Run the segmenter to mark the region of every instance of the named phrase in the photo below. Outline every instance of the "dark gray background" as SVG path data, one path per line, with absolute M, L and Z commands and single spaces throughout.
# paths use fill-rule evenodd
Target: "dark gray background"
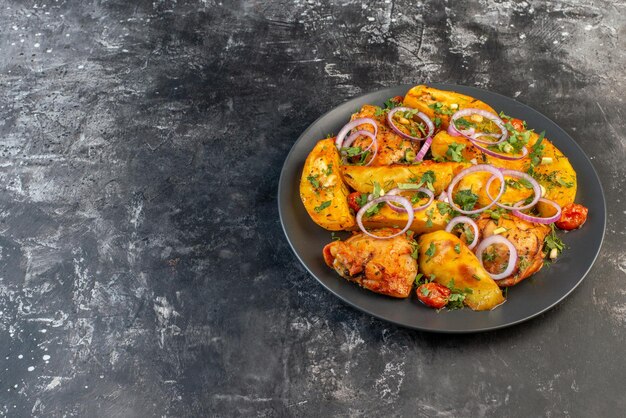
M 625 199 L 624 86 L 624 1 L 513 2 L 378 1 L 365 6 L 353 1 L 218 2 L 210 1 L 48 1 L 0 3 L 0 414 L 8 416 L 329 416 L 415 415 L 420 416 L 621 416 L 626 406 L 626 304 Z M 497 332 L 466 336 L 424 334 L 389 325 L 345 306 L 308 275 L 292 253 L 280 228 L 275 197 L 281 164 L 298 135 L 321 114 L 353 96 L 385 86 L 438 80 L 480 87 L 516 98 L 552 118 L 583 146 L 602 178 L 609 208 L 606 240 L 598 261 L 583 284 L 559 307 L 525 324 Z

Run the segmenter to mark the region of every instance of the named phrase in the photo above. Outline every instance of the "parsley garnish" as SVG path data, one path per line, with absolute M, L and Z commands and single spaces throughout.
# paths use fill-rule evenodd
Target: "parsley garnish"
M 430 260 L 434 255 L 436 251 L 435 243 L 431 242 L 428 248 L 425 252 L 425 256 L 426 255 L 430 258 L 427 260 Z
M 453 143 L 449 145 L 448 146 L 448 151 L 447 149 L 446 156 L 447 156 L 449 160 L 456 162 L 462 162 L 464 159 L 462 155 L 462 151 L 465 147 L 465 145 L 463 144 Z
M 454 251 L 458 254 L 460 254 L 461 250 L 461 248 L 460 243 L 457 243 L 454 247 Z
M 446 108 L 443 103 L 439 102 L 436 102 L 427 106 L 432 109 L 433 109 L 434 113 L 437 114 L 451 115 L 455 113 L 455 111 Z
M 345 147 L 340 150 L 346 155 L 349 157 L 353 157 L 358 155 L 362 153 L 362 148 L 360 147 Z
M 446 306 L 450 309 L 459 309 L 463 308 L 464 304 L 463 303 L 467 295 L 473 293 L 473 290 L 469 288 L 462 289 L 455 287 L 454 279 L 451 279 L 447 286 L 451 292 L 448 303 Z
M 317 181 L 318 175 L 310 175 L 306 178 L 315 189 L 319 189 L 320 188 L 320 184 L 318 180 Z
M 331 201 L 326 201 L 324 202 L 323 202 L 318 206 L 314 208 L 314 211 L 318 213 L 327 208 L 331 205 Z
M 419 245 L 418 243 L 414 241 L 410 241 L 409 244 L 411 245 L 412 249 L 411 257 L 417 260 L 418 256 Z
M 559 255 L 565 247 L 565 245 L 561 239 L 556 235 L 556 231 L 553 224 L 551 224 L 551 231 L 544 240 L 545 245 L 549 250 L 556 249 Z M 549 254 L 550 251 L 546 252 Z
M 478 196 L 469 189 L 465 189 L 463 190 L 459 190 L 456 194 L 454 198 L 454 202 L 460 206 L 463 210 L 467 211 L 471 211 L 474 207 L 478 200 Z
M 357 204 L 361 207 L 363 207 L 367 202 L 368 195 L 364 193 L 362 194 L 361 194 L 355 199 Z
M 329 164 L 328 164 L 327 168 L 324 173 L 324 174 L 328 176 L 328 175 L 332 174 L 333 170 L 332 171 L 333 164 L 331 163 Z
M 543 153 L 545 147 L 542 143 L 545 135 L 545 131 L 539 135 L 539 137 L 533 146 L 531 151 L 529 155 L 531 160 L 531 169 L 536 166 L 540 164 Z
M 427 216 L 426 228 L 431 228 L 433 225 L 432 217 L 434 210 L 434 208 L 431 208 L 426 212 Z

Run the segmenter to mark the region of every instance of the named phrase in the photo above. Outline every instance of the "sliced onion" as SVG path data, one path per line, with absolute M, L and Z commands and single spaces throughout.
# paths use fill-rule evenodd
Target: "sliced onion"
M 463 135 L 456 129 L 456 128 L 453 123 L 449 123 L 447 131 L 447 133 L 451 136 L 458 137 Z
M 505 141 L 508 136 L 508 132 L 503 121 L 496 115 L 488 111 L 475 108 L 466 108 L 456 112 L 451 116 L 449 126 L 453 124 L 453 131 L 454 131 L 470 140 L 489 145 L 495 145 Z M 475 114 L 477 114 L 486 118 L 492 122 L 501 130 L 501 134 L 483 133 L 475 133 L 475 129 L 463 130 L 458 130 L 455 125 L 455 121 L 459 118 L 469 116 Z M 485 141 L 478 138 L 482 136 L 501 137 L 496 141 Z
M 375 134 L 369 131 L 364 130 L 360 130 L 350 134 L 350 135 L 344 142 L 342 148 L 348 147 L 360 136 L 368 136 L 371 140 L 370 145 L 365 148 L 359 153 L 353 156 L 358 156 L 363 154 L 370 150 L 373 146 L 374 149 L 371 157 L 368 162 L 363 166 L 369 166 L 375 158 L 377 154 L 378 149 L 378 145 Z
M 464 216 L 458 216 L 450 220 L 445 229 L 445 231 L 451 233 L 455 226 L 459 224 L 469 224 L 472 228 L 474 232 L 474 238 L 471 244 L 467 245 L 470 250 L 474 248 L 478 242 L 479 230 L 477 224 L 471 218 Z
M 358 118 L 344 125 L 338 134 L 336 138 L 335 144 L 338 149 L 344 148 L 344 140 L 349 131 L 363 124 L 368 124 L 373 126 L 374 130 L 374 136 L 378 135 L 377 134 L 378 128 L 377 122 L 373 119 L 369 118 Z
M 482 255 L 485 250 L 492 245 L 497 244 L 504 244 L 509 250 L 509 258 L 507 267 L 502 273 L 494 274 L 488 273 L 493 280 L 501 280 L 511 275 L 515 269 L 518 258 L 518 254 L 516 249 L 510 241 L 501 235 L 492 235 L 481 241 L 476 250 L 476 255 L 480 262 L 484 267 Z
M 448 187 L 447 192 L 450 206 L 457 211 L 467 215 L 479 213 L 495 205 L 504 192 L 505 186 L 504 177 L 501 171 L 495 167 L 485 164 L 481 164 L 479 165 L 472 166 L 463 170 L 456 175 Z M 501 183 L 500 191 L 496 198 L 489 204 L 479 209 L 467 211 L 456 205 L 453 198 L 453 191 L 455 186 L 461 179 L 470 174 L 484 171 L 489 172 L 499 179 L 500 179 Z
M 433 135 L 435 128 L 434 124 L 427 115 L 421 112 L 417 112 L 416 115 L 419 118 L 427 125 L 428 131 L 424 137 L 415 137 L 407 134 L 400 130 L 395 124 L 393 120 L 393 116 L 396 112 L 401 111 L 410 111 L 415 110 L 407 107 L 406 107 L 396 107 L 387 112 L 387 121 L 392 130 L 403 138 L 414 141 L 421 141 L 430 137 Z
M 513 155 L 501 154 L 485 147 L 477 143 L 479 141 L 472 139 L 470 139 L 473 145 L 484 153 L 494 157 L 506 160 L 520 160 L 528 155 L 528 151 L 526 147 L 522 147 L 522 155 Z M 494 142 L 492 145 L 497 143 Z M 500 142 L 502 141 L 498 141 L 498 143 Z
M 445 191 L 441 191 L 443 192 L 437 197 L 437 200 L 444 202 L 448 202 L 448 197 L 446 192 Z
M 403 196 L 393 195 L 385 195 L 372 200 L 364 205 L 356 214 L 356 220 L 358 225 L 362 232 L 371 237 L 379 239 L 389 239 L 403 234 L 408 231 L 414 220 L 414 214 L 411 202 Z M 368 209 L 382 202 L 389 203 L 391 200 L 402 205 L 405 209 L 408 217 L 406 226 L 401 231 L 386 237 L 377 236 L 367 231 L 362 222 L 362 218 Z
M 430 190 L 424 187 L 420 187 L 415 189 L 405 189 L 395 188 L 388 191 L 385 195 L 398 195 L 402 192 L 412 191 L 417 193 L 421 192 L 426 194 L 430 198 L 427 202 L 417 207 L 413 207 L 413 212 L 417 212 L 426 209 L 434 200 L 434 193 Z M 406 213 L 406 210 L 402 207 L 397 206 L 389 201 L 388 203 L 389 207 L 393 210 L 400 213 Z
M 496 205 L 502 208 L 509 210 L 517 210 L 519 211 L 528 209 L 534 206 L 538 202 L 541 197 L 541 188 L 538 182 L 533 178 L 529 175 L 520 171 L 515 170 L 503 169 L 501 171 L 504 176 L 509 176 L 518 178 L 522 178 L 526 180 L 531 183 L 534 193 L 534 197 L 532 201 L 528 204 L 523 206 L 511 206 L 496 202 Z M 486 185 L 486 193 L 488 197 L 492 200 L 494 200 L 490 193 L 489 189 L 495 177 L 492 176 L 489 180 Z M 519 201 L 516 205 L 520 203 Z
M 521 212 L 522 208 L 515 208 L 511 213 L 521 219 L 526 221 L 531 222 L 542 224 L 549 224 L 555 222 L 559 220 L 561 216 L 561 207 L 556 202 L 543 198 L 539 198 L 537 202 L 541 202 L 552 205 L 556 210 L 556 214 L 550 217 L 545 218 L 541 217 L 537 217 L 525 214 Z M 520 204 L 522 202 L 518 202 L 516 205 Z
M 416 156 L 414 161 L 422 161 L 433 141 L 433 137 L 429 136 L 423 144 L 420 150 Z

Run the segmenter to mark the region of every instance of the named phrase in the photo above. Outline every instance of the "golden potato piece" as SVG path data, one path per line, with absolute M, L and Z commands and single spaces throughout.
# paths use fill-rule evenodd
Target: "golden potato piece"
M 395 165 L 375 167 L 367 166 L 342 166 L 341 170 L 346 183 L 355 190 L 364 193 L 372 193 L 375 181 L 385 190 L 389 190 L 396 187 L 398 183 L 402 183 L 419 182 L 426 172 L 430 171 L 435 175 L 435 180 L 432 184 L 436 194 L 440 193 L 447 187 L 454 175 L 470 164 L 459 163 L 439 163 L 429 160 L 416 165 Z
M 447 129 L 449 122 L 450 116 L 460 109 L 467 108 L 476 108 L 486 110 L 496 114 L 496 113 L 490 106 L 483 102 L 472 97 L 451 91 L 441 90 L 423 85 L 418 85 L 409 90 L 404 99 L 404 106 L 415 108 L 429 116 L 433 121 L 436 117 L 440 118 L 442 129 Z
M 437 207 L 437 203 L 442 203 L 435 200 L 425 209 L 414 213 L 414 219 L 409 230 L 419 234 L 445 229 L 450 217 L 446 214 L 441 214 Z M 364 215 L 362 219 L 363 223 L 366 228 L 403 228 L 407 222 L 407 213 L 397 212 L 385 205 L 375 214 L 369 217 Z
M 575 201 L 577 186 L 576 172 L 561 151 L 548 140 L 544 138 L 542 142 L 543 150 L 540 154 L 544 162 L 537 165 L 534 169 L 536 179 L 546 190 L 545 198 L 556 202 L 562 207 Z M 530 156 L 517 160 L 511 161 L 487 155 L 472 145 L 470 141 L 462 137 L 454 137 L 442 131 L 437 134 L 433 139 L 431 150 L 433 157 L 445 160 L 449 159 L 447 152 L 450 145 L 461 144 L 465 146 L 461 153 L 466 162 L 475 159 L 478 164 L 486 163 L 497 167 L 527 172 L 531 164 Z M 464 188 L 466 184 L 473 183 L 472 189 L 479 195 L 479 205 L 485 205 L 491 201 L 486 195 L 484 186 L 490 175 L 485 173 L 481 173 L 461 181 L 457 190 Z M 553 207 L 540 203 L 537 207 L 541 216 L 546 217 L 553 215 Z M 531 152 L 539 136 L 532 131 L 527 147 Z M 505 202 L 514 202 L 515 197 L 513 191 L 508 191 Z M 530 194 L 522 190 L 518 194 L 522 200 Z M 497 191 L 500 182 L 494 181 L 491 191 Z
M 308 213 L 316 224 L 324 228 L 332 231 L 351 229 L 355 227 L 356 223 L 347 202 L 349 191 L 342 179 L 340 169 L 340 158 L 339 153 L 334 143 L 334 138 L 328 138 L 318 142 L 307 158 L 304 166 L 300 184 L 300 197 Z
M 378 239 L 370 237 L 362 233 L 357 233 L 343 242 L 335 241 L 324 247 L 323 254 L 326 264 L 347 280 L 355 282 L 365 288 L 374 292 L 398 298 L 405 298 L 409 296 L 417 271 L 417 261 L 412 256 L 415 246 L 413 239 L 404 234 L 388 239 Z M 377 236 L 389 236 L 399 231 L 396 229 L 383 229 L 375 231 Z
M 419 245 L 419 270 L 426 276 L 435 277 L 434 281 L 447 287 L 452 279 L 456 288 L 465 289 L 471 289 L 472 293 L 466 293 L 465 304 L 472 309 L 477 311 L 493 309 L 505 300 L 500 289 L 494 280 L 488 274 L 472 251 L 456 236 L 445 231 L 438 231 L 421 235 L 418 241 Z

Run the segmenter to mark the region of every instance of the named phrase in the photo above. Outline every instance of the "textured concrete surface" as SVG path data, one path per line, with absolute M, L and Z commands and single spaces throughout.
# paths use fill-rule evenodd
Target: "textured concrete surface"
M 626 411 L 626 318 L 625 181 L 624 44 L 626 5 L 623 1 L 435 1 L 286 1 L 48 1 L 0 2 L 0 416 L 77 416 L 409 416 L 432 417 L 479 416 L 615 417 Z M 344 306 L 309 276 L 289 249 L 279 224 L 275 197 L 280 167 L 297 136 L 321 114 L 355 95 L 385 86 L 424 81 L 440 81 L 477 86 L 519 99 L 552 118 L 579 142 L 596 166 L 606 191 L 609 210 L 606 240 L 600 256 L 585 282 L 559 307 L 525 324 L 497 332 L 466 336 L 431 335 L 397 328 Z

